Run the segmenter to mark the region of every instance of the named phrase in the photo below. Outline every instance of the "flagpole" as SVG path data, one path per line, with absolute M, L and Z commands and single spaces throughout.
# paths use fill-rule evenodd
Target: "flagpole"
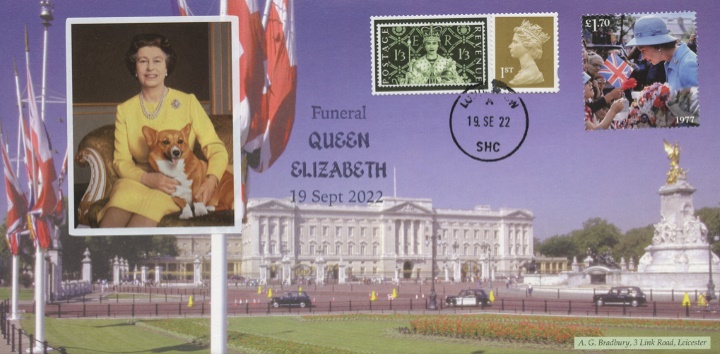
M 227 353 L 227 249 L 227 235 L 216 233 L 211 235 L 211 324 L 210 353 Z M 221 16 L 227 16 L 227 0 L 221 0 L 219 12 Z
M 273 0 L 266 0 L 264 11 L 262 19 L 262 26 L 264 30 L 266 27 L 270 12 L 270 8 L 273 2 Z
M 10 250 L 12 254 L 12 262 L 11 299 L 11 303 L 10 320 L 13 321 L 19 320 L 20 318 L 18 310 L 18 298 L 19 290 L 18 286 L 19 284 L 18 277 L 19 261 L 19 257 L 13 250 L 11 245 Z M 5 145 L 5 151 L 8 151 L 9 147 L 3 140 L 1 143 Z M 2 136 L 2 130 L 0 126 L 0 136 Z M 8 228 L 11 225 L 7 225 Z
M 10 320 L 20 320 L 21 318 L 18 309 L 19 281 L 19 255 L 13 253 L 12 258 L 12 276 L 11 307 L 11 311 Z M 17 103 L 19 115 L 17 154 L 16 170 L 19 176 L 21 149 L 20 151 L 21 141 L 24 149 L 25 143 L 23 129 L 21 96 L 19 82 L 19 77 L 15 60 L 14 58 L 13 63 L 15 78 Z M 20 239 L 18 236 L 18 244 Z M 18 248 L 20 247 L 19 243 Z
M 54 19 L 52 12 L 54 6 L 50 2 L 50 0 L 41 0 L 40 4 L 41 6 L 41 12 L 40 16 L 43 21 L 44 30 L 43 49 L 43 59 L 42 63 L 43 67 L 42 74 L 41 99 L 41 119 L 44 123 L 45 117 L 46 88 L 46 79 L 47 57 L 48 33 L 48 29 L 51 24 L 50 22 Z

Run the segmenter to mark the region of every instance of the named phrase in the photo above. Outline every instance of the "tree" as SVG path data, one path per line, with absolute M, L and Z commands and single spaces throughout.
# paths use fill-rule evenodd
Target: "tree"
M 645 247 L 651 244 L 654 231 L 654 225 L 649 225 L 642 228 L 637 228 L 629 230 L 625 235 L 621 237 L 619 243 L 614 247 L 613 254 L 619 257 L 624 257 L 628 263 L 632 256 L 636 266 L 639 260 L 645 253 Z
M 571 258 L 578 253 L 578 249 L 570 235 L 555 235 L 542 242 L 538 249 L 541 254 L 550 257 L 562 257 Z
M 0 227 L 0 234 L 4 240 L 0 244 L 0 277 L 4 280 L 6 284 L 10 283 L 12 276 L 12 256 L 5 237 L 5 233 L 7 228 L 7 216 Z M 18 237 L 20 241 L 19 250 L 20 262 L 19 266 L 22 273 L 22 269 L 34 269 L 34 259 L 35 251 L 33 245 L 33 241 L 27 236 Z
M 713 237 L 716 235 L 720 235 L 720 208 L 713 208 L 707 207 L 696 211 L 696 214 L 700 219 L 706 226 L 708 230 L 708 236 Z M 715 242 L 713 246 L 713 252 L 716 254 L 720 254 L 720 242 Z
M 621 232 L 615 225 L 609 223 L 605 220 L 600 218 L 592 218 L 583 223 L 583 229 L 572 231 L 571 237 L 579 253 L 574 254 L 580 258 L 586 255 L 588 248 L 600 254 L 606 251 L 612 251 L 615 245 L 619 243 Z

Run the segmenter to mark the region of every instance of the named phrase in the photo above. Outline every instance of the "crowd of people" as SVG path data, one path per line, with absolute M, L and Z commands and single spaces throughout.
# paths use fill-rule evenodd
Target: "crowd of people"
M 588 42 L 588 38 L 583 38 L 583 74 L 585 109 L 585 130 L 626 129 L 653 127 L 693 126 L 699 124 L 699 114 L 697 94 L 698 82 L 697 47 L 697 34 L 693 33 L 685 43 L 672 35 L 665 21 L 658 16 L 644 16 L 637 19 L 633 28 L 633 38 L 623 44 L 598 46 Z M 612 75 L 613 83 L 606 82 L 606 77 L 611 71 L 623 73 L 618 80 Z

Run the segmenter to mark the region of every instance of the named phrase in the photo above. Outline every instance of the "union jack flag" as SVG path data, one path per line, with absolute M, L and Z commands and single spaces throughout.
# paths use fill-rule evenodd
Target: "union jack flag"
M 607 83 L 611 84 L 614 86 L 618 87 L 629 78 L 633 70 L 631 66 L 626 62 L 616 53 L 611 53 L 605 61 L 602 67 L 598 73 L 604 77 Z

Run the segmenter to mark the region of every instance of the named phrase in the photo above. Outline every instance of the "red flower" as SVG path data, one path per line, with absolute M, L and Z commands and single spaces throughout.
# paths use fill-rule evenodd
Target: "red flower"
M 637 82 L 634 78 L 630 78 L 622 83 L 622 90 L 624 91 L 626 90 L 635 88 L 637 86 Z

